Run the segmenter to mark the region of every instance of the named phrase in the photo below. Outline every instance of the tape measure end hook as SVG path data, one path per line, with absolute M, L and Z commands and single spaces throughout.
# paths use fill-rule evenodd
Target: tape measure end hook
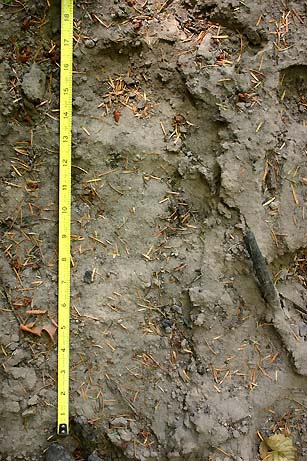
M 66 424 L 60 424 L 58 428 L 58 435 L 63 436 L 69 435 L 68 434 L 68 428 Z

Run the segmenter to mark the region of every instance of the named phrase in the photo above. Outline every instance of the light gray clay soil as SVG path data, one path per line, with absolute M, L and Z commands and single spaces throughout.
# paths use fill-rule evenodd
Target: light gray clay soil
M 291 436 L 297 448 L 297 461 L 307 459 L 306 185 L 307 97 L 307 2 L 282 0 L 184 0 L 75 1 L 74 28 L 71 290 L 71 433 L 64 440 L 56 437 L 57 323 L 57 240 L 60 0 L 1 0 L 0 5 L 0 168 L 0 241 L 1 316 L 0 461 L 120 460 L 257 461 L 260 438 L 280 432 Z M 260 267 L 248 251 L 247 234 L 259 249 Z M 271 298 L 260 284 L 263 273 L 272 277 Z

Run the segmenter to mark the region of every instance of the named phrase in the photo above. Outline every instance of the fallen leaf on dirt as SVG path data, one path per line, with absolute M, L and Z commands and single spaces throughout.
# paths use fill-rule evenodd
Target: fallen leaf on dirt
M 32 324 L 25 325 L 21 324 L 20 326 L 20 330 L 39 336 L 41 336 L 42 328 L 43 327 L 37 327 L 33 326 L 33 322 Z
M 43 326 L 42 330 L 46 331 L 48 334 L 52 342 L 54 342 L 54 336 L 57 330 L 57 325 L 52 323 L 53 324 L 51 324 L 44 326 Z
M 35 309 L 31 310 L 27 310 L 26 313 L 28 315 L 41 315 L 47 313 L 47 310 L 44 310 Z
M 270 461 L 297 461 L 297 451 L 295 447 L 291 438 L 286 436 L 282 434 L 276 434 L 272 436 L 264 439 L 260 444 L 259 451 L 261 460 Z
M 56 323 L 57 322 L 51 321 L 53 322 L 42 326 L 34 326 L 34 322 L 26 325 L 21 324 L 19 329 L 25 332 L 33 334 L 37 336 L 41 336 L 42 332 L 46 331 L 50 338 L 53 343 L 54 341 L 54 336 L 56 332 L 58 327 Z

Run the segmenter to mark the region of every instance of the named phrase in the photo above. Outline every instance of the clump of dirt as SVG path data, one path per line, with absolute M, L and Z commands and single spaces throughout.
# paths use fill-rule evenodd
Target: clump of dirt
M 0 191 L 1 370 L 0 433 L 1 460 L 56 461 L 60 459 L 98 461 L 103 459 L 244 461 L 259 459 L 259 439 L 280 432 L 291 436 L 298 449 L 298 461 L 306 458 L 306 343 L 307 338 L 306 293 L 306 63 L 307 53 L 306 10 L 304 2 L 245 2 L 230 0 L 205 1 L 81 1 L 75 3 L 74 28 L 71 290 L 71 435 L 64 440 L 56 438 L 57 300 L 57 259 L 60 1 L 11 1 L 0 3 L 0 106 L 1 168 Z M 245 245 L 248 231 L 255 239 L 260 270 Z M 272 299 L 259 284 L 263 273 L 268 275 Z

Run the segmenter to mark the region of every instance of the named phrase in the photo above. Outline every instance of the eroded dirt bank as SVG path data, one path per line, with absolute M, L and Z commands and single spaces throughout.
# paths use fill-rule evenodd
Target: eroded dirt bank
M 75 6 L 74 37 L 72 237 L 71 384 L 72 435 L 61 442 L 75 459 L 258 461 L 259 438 L 280 431 L 291 435 L 298 449 L 298 461 L 306 459 L 307 354 L 306 287 L 306 211 L 307 55 L 306 1 L 210 1 L 102 1 L 78 1 Z M 1 343 L 0 460 L 45 460 L 45 451 L 56 438 L 57 201 L 58 173 L 59 25 L 60 1 L 1 2 L 0 6 L 0 113 L 1 207 L 0 211 Z M 276 284 L 280 305 L 276 311 L 261 295 L 244 238 L 248 228 L 253 233 Z M 59 460 L 50 451 L 48 461 Z

